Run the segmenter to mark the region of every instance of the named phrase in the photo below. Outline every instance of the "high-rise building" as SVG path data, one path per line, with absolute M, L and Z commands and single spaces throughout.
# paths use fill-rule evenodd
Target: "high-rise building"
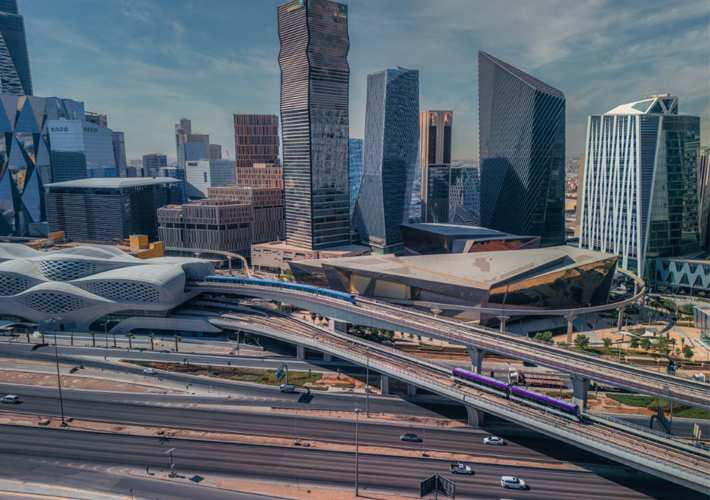
M 222 149 L 221 145 L 217 144 L 209 144 L 208 155 L 208 159 L 222 159 Z
M 250 167 L 242 167 L 236 169 L 236 184 L 240 187 L 263 187 L 283 189 L 283 168 L 281 167 L 264 164 L 255 164 Z
M 46 198 L 49 231 L 64 231 L 68 239 L 87 242 L 108 242 L 114 239 L 126 239 L 131 235 L 139 234 L 148 236 L 150 240 L 156 240 L 158 224 L 157 210 L 166 205 L 179 202 L 181 195 L 174 179 L 160 178 L 139 178 L 135 179 L 113 178 L 111 179 L 84 179 L 66 182 L 48 184 Z
M 125 146 L 125 140 L 124 133 L 120 131 L 112 131 L 111 135 L 115 162 L 118 172 L 118 177 L 127 177 L 127 164 Z
M 181 118 L 179 123 L 175 125 L 176 149 L 179 168 L 184 169 L 186 160 L 185 157 L 185 143 L 187 142 L 187 138 L 191 133 L 191 120 L 185 118 Z
M 360 188 L 363 172 L 363 157 L 362 155 L 363 139 L 349 139 L 349 165 L 350 215 L 351 224 L 353 224 L 353 220 L 358 194 Z
M 83 120 L 48 120 L 52 182 L 62 182 L 79 179 L 99 177 L 118 177 L 113 148 L 113 144 L 111 130 L 103 126 Z
M 458 165 L 452 165 L 450 177 L 449 210 L 449 222 L 474 226 L 480 226 L 480 173 L 479 166 L 463 163 Z
M 236 179 L 235 161 L 231 160 L 211 160 L 205 159 L 203 160 L 186 162 L 185 177 L 188 198 L 206 198 L 208 194 L 207 189 L 211 187 L 228 186 L 235 185 Z
M 710 252 L 710 147 L 702 147 L 699 154 L 698 171 L 698 180 L 699 196 L 701 245 L 706 250 Z
M 176 145 L 176 149 L 179 168 L 185 168 L 185 163 L 189 161 L 194 161 L 206 159 L 221 159 L 221 146 L 210 144 L 209 134 L 192 134 L 191 120 L 185 118 L 181 118 L 179 123 L 175 125 Z
M 88 112 L 88 110 L 85 114 L 85 121 L 97 125 L 104 127 L 108 127 L 107 115 L 93 112 Z
M 654 258 L 685 256 L 699 250 L 700 237 L 698 186 L 698 158 L 700 131 L 700 119 L 696 116 L 678 115 L 678 97 L 664 95 L 646 96 L 643 100 L 619 106 L 604 114 L 589 116 L 586 146 L 580 234 L 580 247 L 604 252 L 620 254 L 620 266 L 635 272 L 651 283 L 654 279 Z
M 279 159 L 279 133 L 278 116 L 262 114 L 233 114 L 234 126 L 235 147 L 234 154 L 237 168 L 251 167 L 256 163 L 278 165 Z
M 450 177 L 452 146 L 453 111 L 420 111 L 420 183 L 421 213 L 422 221 L 435 223 L 448 222 L 449 218 L 449 203 Z
M 177 185 L 181 191 L 181 195 L 180 202 L 184 204 L 188 203 L 187 192 L 187 188 L 185 178 L 185 170 L 175 167 L 166 167 L 162 169 L 161 174 L 162 177 L 177 179 L 179 181 Z
M 479 138 L 481 173 L 481 224 L 485 227 L 513 234 L 541 236 L 541 246 L 562 245 L 565 241 L 565 98 L 559 90 L 484 52 L 479 52 L 478 61 L 479 96 Z
M 163 168 L 167 167 L 167 156 L 162 154 L 155 153 L 143 155 L 143 171 L 145 177 L 160 177 Z
M 281 71 L 281 108 L 285 202 L 286 237 L 289 244 L 308 249 L 322 249 L 350 244 L 348 172 L 349 168 L 348 148 L 349 130 L 348 100 L 349 96 L 349 66 L 347 60 L 349 46 L 347 5 L 326 0 L 293 0 L 278 7 L 278 25 L 280 44 L 279 63 Z
M 370 246 L 373 251 L 380 253 L 395 253 L 403 251 L 403 244 L 399 226 L 409 220 L 413 183 L 417 161 L 419 133 L 419 75 L 418 70 L 391 69 L 368 75 L 362 184 L 359 191 L 355 216 L 356 224 L 362 243 Z
M 15 95 L 33 95 L 32 82 L 24 21 L 18 10 L 17 0 L 1 0 L 0 5 L 0 92 Z

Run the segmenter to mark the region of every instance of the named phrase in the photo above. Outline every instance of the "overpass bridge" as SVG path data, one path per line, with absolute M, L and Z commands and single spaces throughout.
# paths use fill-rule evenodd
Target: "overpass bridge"
M 346 360 L 463 404 L 469 410 L 469 423 L 477 426 L 480 412 L 487 412 L 560 440 L 684 486 L 703 492 L 710 488 L 710 452 L 677 440 L 672 437 L 640 428 L 626 429 L 616 423 L 598 418 L 585 418 L 581 423 L 537 408 L 526 406 L 472 387 L 456 384 L 450 378 L 448 369 L 385 346 L 321 328 L 282 315 L 228 313 L 208 319 L 212 324 L 221 328 L 251 332 L 312 349 Z
M 240 295 L 271 300 L 312 311 L 345 324 L 350 323 L 404 332 L 466 346 L 471 354 L 473 369 L 480 373 L 482 362 L 488 352 L 533 363 L 568 374 L 572 378 L 575 403 L 582 408 L 586 405 L 587 391 L 590 380 L 688 405 L 710 409 L 710 385 L 700 382 L 653 371 L 639 366 L 617 362 L 548 343 L 541 342 L 477 325 L 464 324 L 429 314 L 380 301 L 356 296 L 353 304 L 348 301 L 303 290 L 251 284 L 201 281 L 188 283 L 187 290 Z

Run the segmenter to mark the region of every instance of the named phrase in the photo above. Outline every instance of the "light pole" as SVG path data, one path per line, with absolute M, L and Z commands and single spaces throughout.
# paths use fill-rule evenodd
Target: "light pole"
M 369 345 L 366 349 L 367 356 L 366 365 L 366 417 L 369 418 L 369 396 L 370 392 L 369 375 L 369 360 L 370 348 Z
M 358 430 L 359 424 L 359 415 L 361 411 L 360 408 L 355 408 L 356 418 L 355 436 L 356 446 L 356 454 L 355 452 L 356 460 L 356 466 L 355 489 L 355 496 L 359 498 L 359 428 Z
M 171 449 L 165 452 L 165 454 L 169 454 L 170 464 L 170 472 L 169 477 L 176 477 L 175 470 L 174 472 L 173 452 L 177 449 L 175 448 L 171 448 Z
M 65 427 L 67 426 L 64 413 L 63 402 L 60 373 L 58 355 L 58 351 L 56 331 L 56 321 L 63 319 L 61 318 L 55 318 L 44 323 L 51 323 L 52 327 L 53 337 L 54 335 L 55 358 L 57 377 L 60 404 L 61 422 L 60 426 Z
M 105 346 L 107 350 L 108 348 L 108 331 L 107 326 L 110 322 L 110 320 L 108 320 L 102 325 L 104 326 L 105 334 Z

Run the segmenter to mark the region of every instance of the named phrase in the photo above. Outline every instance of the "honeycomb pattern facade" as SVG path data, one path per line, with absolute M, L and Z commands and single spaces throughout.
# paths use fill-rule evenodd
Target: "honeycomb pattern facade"
M 81 286 L 86 290 L 97 295 L 104 297 L 127 301 L 150 302 L 158 302 L 161 298 L 158 290 L 152 286 L 144 284 L 131 282 L 94 282 Z
M 82 299 L 71 295 L 54 292 L 38 292 L 30 295 L 25 298 L 26 303 L 30 308 L 50 314 L 64 314 L 81 309 L 84 305 Z
M 0 296 L 8 296 L 15 295 L 29 288 L 29 281 L 25 278 L 17 276 L 11 275 L 0 274 Z
M 70 281 L 88 276 L 97 272 L 97 265 L 94 263 L 82 261 L 58 260 L 44 260 L 37 262 L 38 267 L 47 278 L 52 281 Z

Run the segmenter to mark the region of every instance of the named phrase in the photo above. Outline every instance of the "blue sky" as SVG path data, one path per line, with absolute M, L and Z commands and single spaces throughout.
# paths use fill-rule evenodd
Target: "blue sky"
M 461 159 L 478 158 L 477 75 L 477 50 L 483 50 L 564 91 L 567 99 L 567 156 L 583 153 L 587 115 L 609 110 L 619 104 L 640 99 L 645 94 L 667 92 L 680 96 L 681 113 L 701 115 L 703 145 L 710 145 L 710 7 L 707 0 L 349 0 L 351 88 L 350 115 L 351 137 L 363 137 L 367 73 L 398 66 L 420 70 L 420 109 L 454 109 L 454 156 Z M 129 159 L 151 152 L 161 152 L 175 158 L 174 125 L 182 116 L 193 119 L 193 130 L 210 134 L 212 141 L 233 153 L 232 113 L 279 113 L 279 79 L 276 7 L 280 0 L 20 0 L 20 9 L 26 20 L 35 95 L 67 97 L 85 101 L 87 110 L 108 114 L 110 127 L 124 131 Z

